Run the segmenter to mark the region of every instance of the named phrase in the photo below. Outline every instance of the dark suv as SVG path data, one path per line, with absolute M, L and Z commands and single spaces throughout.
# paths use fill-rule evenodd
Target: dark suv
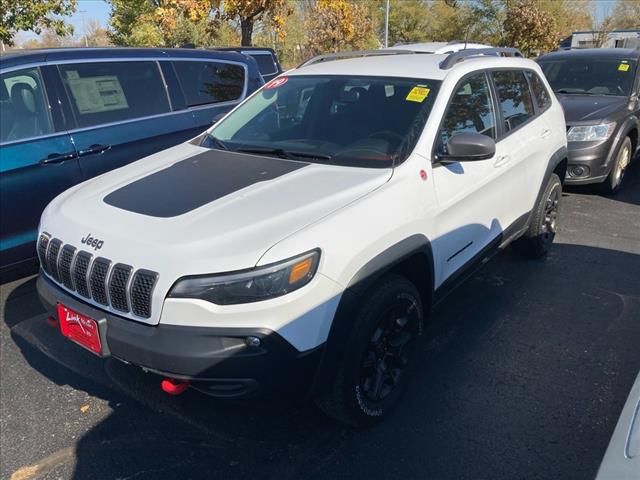
M 252 58 L 256 61 L 259 70 L 266 83 L 281 74 L 283 70 L 278 59 L 276 52 L 271 48 L 259 47 L 223 47 L 214 49 L 220 51 L 234 51 Z
M 640 128 L 640 78 L 638 68 L 640 50 L 622 49 L 582 49 L 556 52 L 542 56 L 538 61 L 564 109 L 567 126 L 569 161 L 566 177 L 566 183 L 578 184 L 601 183 L 607 193 L 614 193 L 621 187 L 625 172 L 639 146 L 638 135 Z
M 183 49 L 83 48 L 74 49 L 33 50 L 0 57 L 0 280 L 5 281 L 26 273 L 36 265 L 35 241 L 39 218 L 45 206 L 58 194 L 78 183 L 195 137 L 263 84 L 256 62 L 240 53 Z

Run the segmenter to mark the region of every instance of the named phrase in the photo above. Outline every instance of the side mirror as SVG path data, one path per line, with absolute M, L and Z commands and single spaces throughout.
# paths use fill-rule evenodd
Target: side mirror
M 464 132 L 453 135 L 447 142 L 447 154 L 437 154 L 437 160 L 443 163 L 457 162 L 476 161 L 486 160 L 492 158 L 495 154 L 496 147 L 493 139 L 485 135 L 477 133 Z

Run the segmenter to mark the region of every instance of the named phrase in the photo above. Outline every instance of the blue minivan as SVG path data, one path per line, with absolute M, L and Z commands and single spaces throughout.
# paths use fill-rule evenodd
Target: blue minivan
M 54 197 L 71 186 L 196 136 L 264 83 L 254 59 L 240 53 L 187 49 L 83 48 L 69 49 L 35 50 L 3 55 L 0 59 L 0 281 L 7 281 L 34 270 L 36 263 L 35 239 L 41 212 Z

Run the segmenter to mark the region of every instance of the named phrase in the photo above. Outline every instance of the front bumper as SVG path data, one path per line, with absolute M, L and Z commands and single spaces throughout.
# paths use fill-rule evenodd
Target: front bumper
M 259 392 L 263 395 L 276 395 L 294 392 L 303 394 L 311 385 L 323 350 L 322 346 L 307 352 L 299 352 L 278 334 L 267 329 L 230 328 L 163 325 L 152 326 L 119 317 L 93 307 L 69 295 L 40 274 L 37 283 L 39 298 L 49 314 L 57 319 L 57 304 L 60 303 L 94 319 L 98 322 L 104 349 L 103 356 L 111 356 L 161 375 L 179 379 L 190 380 L 193 387 L 210 395 L 222 397 L 241 397 Z M 260 339 L 260 346 L 247 346 L 246 337 L 256 337 Z
M 610 160 L 613 155 L 612 149 L 615 143 L 614 136 L 613 136 L 603 142 L 569 142 L 568 147 L 568 160 L 567 173 L 564 181 L 568 184 L 586 184 L 599 183 L 605 180 L 611 168 L 611 162 Z

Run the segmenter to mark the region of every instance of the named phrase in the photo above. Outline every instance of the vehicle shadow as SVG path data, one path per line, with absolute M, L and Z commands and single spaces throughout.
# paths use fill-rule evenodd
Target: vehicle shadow
M 32 280 L 10 294 L 5 306 L 5 320 L 27 363 L 57 384 L 70 386 L 111 402 L 113 412 L 83 435 L 75 446 L 73 479 L 127 478 L 435 478 L 439 479 L 594 478 L 630 386 L 640 368 L 639 343 L 640 293 L 637 287 L 640 255 L 593 247 L 557 244 L 545 261 L 521 261 L 509 250 L 495 258 L 438 306 L 420 346 L 413 381 L 400 407 L 388 419 L 370 430 L 354 431 L 329 420 L 307 402 L 263 405 L 260 401 L 220 402 L 190 390 L 178 397 L 166 397 L 159 389 L 159 377 L 111 359 L 99 360 L 62 338 L 32 306 L 38 302 Z

